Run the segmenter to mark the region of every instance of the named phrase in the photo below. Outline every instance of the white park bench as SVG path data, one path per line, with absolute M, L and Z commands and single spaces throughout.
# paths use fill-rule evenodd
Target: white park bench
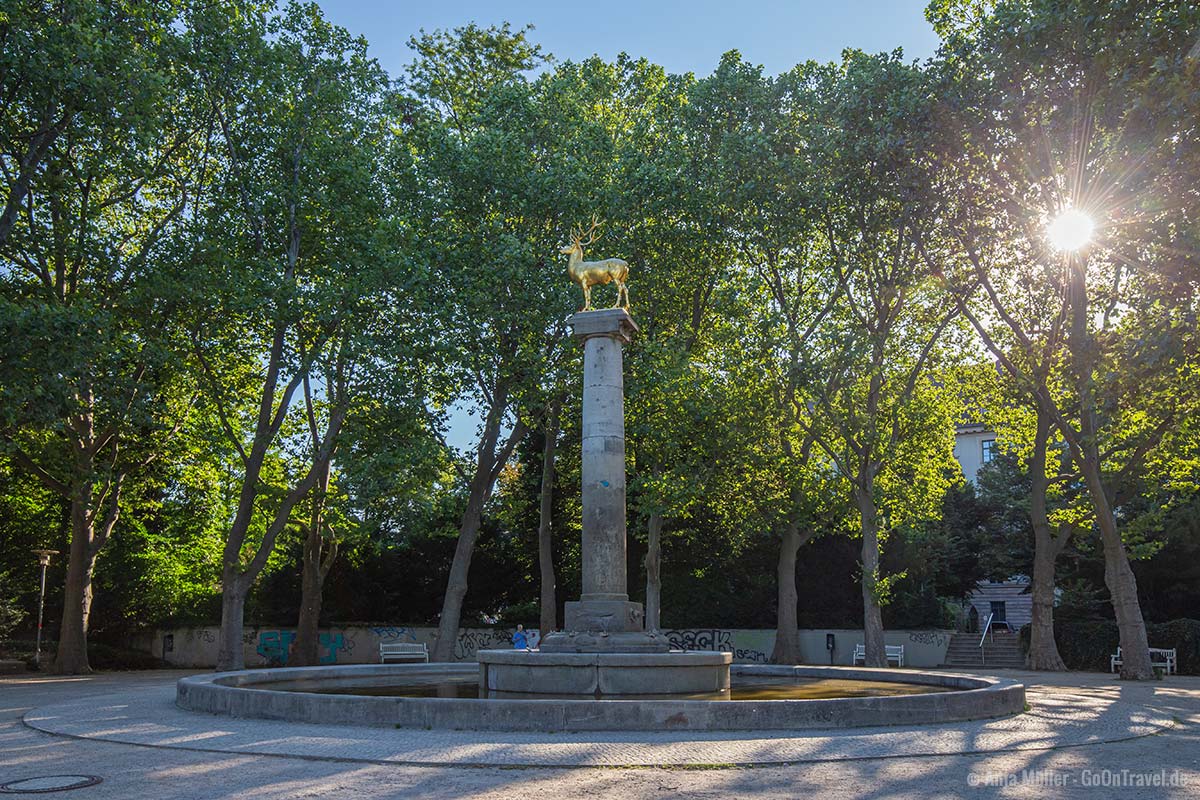
M 904 667 L 904 645 L 885 645 L 886 658 L 889 662 L 895 660 L 897 667 Z M 853 657 L 853 664 L 857 666 L 860 662 L 865 665 L 866 657 L 865 644 L 860 643 L 855 646 Z
M 1152 667 L 1163 667 L 1167 674 L 1177 674 L 1177 649 L 1149 648 Z M 1123 663 L 1122 650 L 1119 646 L 1116 653 L 1110 657 L 1110 670 L 1115 673 Z
M 429 654 L 425 643 L 380 643 L 379 648 L 381 663 L 392 661 L 423 662 L 429 662 Z

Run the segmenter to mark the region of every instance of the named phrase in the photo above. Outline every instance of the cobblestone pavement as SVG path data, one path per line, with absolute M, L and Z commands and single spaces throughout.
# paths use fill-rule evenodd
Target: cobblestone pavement
M 1077 673 L 1053 675 L 1005 671 L 1028 686 L 1031 712 L 1009 720 L 793 735 L 570 734 L 554 735 L 404 731 L 235 720 L 179 711 L 169 702 L 173 683 L 183 672 L 104 674 L 80 678 L 14 677 L 0 679 L 0 784 L 29 777 L 67 773 L 96 774 L 105 780 L 100 785 L 72 791 L 71 800 L 97 798 L 518 797 L 534 792 L 570 793 L 580 797 L 795 797 L 807 794 L 878 798 L 927 797 L 1200 797 L 1200 677 L 1175 677 L 1149 684 L 1122 684 L 1105 675 Z M 735 762 L 796 762 L 792 764 L 746 767 Z

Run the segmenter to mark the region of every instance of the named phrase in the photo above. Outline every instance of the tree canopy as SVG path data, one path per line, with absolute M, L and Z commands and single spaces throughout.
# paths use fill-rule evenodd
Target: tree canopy
M 1145 649 L 1145 618 L 1163 622 L 1200 598 L 1200 578 L 1178 565 L 1196 547 L 1200 195 L 1200 60 L 1192 52 L 1200 15 L 1192 3 L 934 0 L 927 12 L 943 44 L 930 61 L 848 50 L 837 63 L 806 62 L 773 77 L 732 50 L 708 76 L 674 75 L 637 55 L 560 61 L 542 50 L 531 27 L 474 25 L 414 35 L 410 65 L 390 76 L 370 56 L 366 40 L 330 23 L 314 3 L 63 3 L 56 13 L 30 0 L 0 12 L 0 502 L 0 633 L 27 625 L 36 587 L 32 547 L 57 548 L 48 598 L 60 672 L 86 672 L 88 634 L 114 642 L 144 627 L 221 623 L 221 667 L 240 666 L 244 622 L 297 625 L 297 657 L 313 660 L 317 627 L 332 620 L 438 624 L 434 658 L 450 659 L 459 626 L 482 622 L 554 623 L 579 586 L 579 356 L 566 321 L 581 300 L 563 270 L 571 229 L 598 223 L 588 256 L 626 259 L 638 336 L 625 351 L 631 584 L 651 626 L 775 627 L 775 661 L 796 661 L 800 626 L 863 627 L 868 663 L 883 664 L 883 627 L 942 627 L 979 579 L 1030 575 L 1034 591 L 1033 666 L 1061 666 L 1053 644 L 1055 591 L 1078 600 L 1065 612 L 1114 615 L 1125 647 Z M 957 426 L 988 425 L 1000 444 L 996 463 L 965 479 L 952 458 Z M 1067 209 L 1090 215 L 1095 231 L 1084 247 L 1064 253 L 1046 236 L 1047 225 Z M 1127 657 L 1127 675 L 1147 678 L 1148 665 Z

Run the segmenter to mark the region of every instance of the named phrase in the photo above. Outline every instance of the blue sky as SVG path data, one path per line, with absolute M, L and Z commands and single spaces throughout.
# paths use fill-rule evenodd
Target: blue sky
M 922 13 L 928 0 L 800 0 L 769 2 L 726 0 L 658 1 L 614 0 L 592 3 L 502 0 L 444 0 L 440 2 L 413 2 L 409 0 L 319 0 L 329 19 L 353 32 L 367 36 L 373 54 L 394 75 L 412 59 L 405 42 L 420 29 L 450 29 L 473 21 L 484 26 L 508 21 L 517 27 L 531 22 L 535 27 L 532 38 L 561 60 L 578 60 L 597 54 L 609 60 L 621 51 L 656 62 L 671 72 L 695 72 L 699 77 L 711 72 L 724 52 L 736 48 L 751 62 L 763 65 L 768 73 L 778 74 L 805 60 L 837 60 L 843 48 L 852 47 L 874 52 L 902 47 L 908 57 L 924 59 L 934 55 L 938 40 Z
M 659 1 L 613 0 L 588 4 L 539 0 L 444 0 L 440 2 L 413 2 L 409 0 L 318 0 L 330 20 L 368 39 L 372 54 L 395 77 L 413 58 L 406 41 L 420 30 L 451 29 L 473 21 L 482 26 L 510 22 L 515 27 L 533 23 L 532 39 L 560 60 L 580 60 L 595 54 L 610 60 L 621 51 L 656 62 L 671 72 L 707 75 L 716 67 L 723 52 L 738 49 L 749 62 L 762 65 L 769 74 L 778 74 L 805 60 L 836 61 L 845 47 L 875 52 L 902 48 L 909 58 L 926 59 L 933 55 L 939 41 L 924 17 L 925 0 L 800 0 L 773 2 L 726 0 Z M 450 444 L 463 449 L 473 446 L 479 418 L 461 405 L 452 410 L 447 438 Z

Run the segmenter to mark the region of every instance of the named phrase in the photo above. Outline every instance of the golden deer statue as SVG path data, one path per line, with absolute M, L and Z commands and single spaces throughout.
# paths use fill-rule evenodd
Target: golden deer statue
M 594 215 L 591 226 L 586 233 L 580 228 L 574 228 L 571 233 L 572 244 L 561 247 L 559 252 L 569 255 L 568 272 L 570 279 L 583 289 L 585 304 L 581 311 L 593 310 L 590 297 L 591 287 L 598 285 L 605 285 L 615 280 L 618 288 L 617 300 L 613 307 L 629 308 L 629 300 L 626 282 L 628 275 L 628 263 L 620 258 L 611 258 L 598 261 L 583 261 L 583 246 L 592 244 L 597 238 L 595 232 L 600 225 Z

